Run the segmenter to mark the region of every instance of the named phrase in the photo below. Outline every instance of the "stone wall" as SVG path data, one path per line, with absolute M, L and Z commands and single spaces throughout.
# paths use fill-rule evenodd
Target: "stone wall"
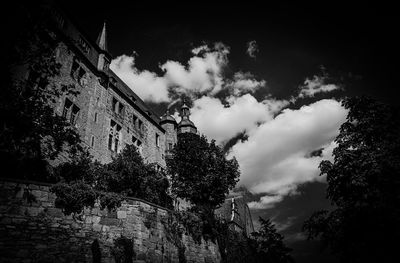
M 92 248 L 96 239 L 99 244 L 101 256 L 101 262 L 117 262 L 116 257 L 125 251 L 118 250 L 113 241 L 122 236 L 133 242 L 133 262 L 179 262 L 178 250 L 168 232 L 168 219 L 171 211 L 142 200 L 129 198 L 125 200 L 119 208 L 113 211 L 101 210 L 97 205 L 93 208 L 86 208 L 80 216 L 65 216 L 60 209 L 55 207 L 55 195 L 48 190 L 52 185 L 40 183 L 23 181 L 5 181 L 1 178 L 0 183 L 0 262 L 94 262 Z M 184 246 L 184 254 L 187 262 L 220 262 L 220 256 L 217 245 L 211 242 L 195 243 L 189 235 L 182 238 Z

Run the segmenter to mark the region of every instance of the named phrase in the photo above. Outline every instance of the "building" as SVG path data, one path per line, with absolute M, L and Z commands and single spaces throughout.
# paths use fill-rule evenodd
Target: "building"
M 150 109 L 139 96 L 135 93 L 109 68 L 112 58 L 107 46 L 107 31 L 105 22 L 96 42 L 93 41 L 83 34 L 73 22 L 59 10 L 52 8 L 48 9 L 54 24 L 53 28 L 54 38 L 60 41 L 55 50 L 56 60 L 62 65 L 59 75 L 53 80 L 55 85 L 73 85 L 79 91 L 79 95 L 62 95 L 54 105 L 56 113 L 65 117 L 70 123 L 76 127 L 83 142 L 88 148 L 94 158 L 102 163 L 107 163 L 127 145 L 135 145 L 145 161 L 149 163 L 153 163 L 160 169 L 164 169 L 166 165 L 166 160 L 177 141 L 178 135 L 184 133 L 198 133 L 195 125 L 190 119 L 190 109 L 184 102 L 181 108 L 181 121 L 178 123 L 168 110 L 161 118 Z M 251 218 L 249 214 L 247 205 L 236 197 L 237 202 L 233 199 L 227 199 L 222 209 L 222 215 L 248 234 L 252 229 Z M 29 71 L 25 76 L 29 78 Z
M 54 81 L 56 85 L 74 85 L 80 93 L 76 96 L 68 95 L 61 96 L 55 106 L 56 113 L 65 117 L 76 127 L 80 134 L 83 142 L 95 159 L 103 163 L 107 163 L 128 144 L 135 145 L 146 162 L 155 164 L 160 168 L 166 168 L 166 157 L 177 141 L 177 133 L 197 132 L 195 125 L 189 119 L 189 109 L 186 105 L 182 105 L 182 121 L 178 124 L 168 111 L 160 119 L 109 67 L 112 59 L 107 47 L 107 31 L 105 22 L 96 42 L 85 36 L 61 11 L 51 8 L 51 15 L 54 21 L 55 36 L 60 42 L 55 51 L 57 61 L 62 65 L 60 74 Z

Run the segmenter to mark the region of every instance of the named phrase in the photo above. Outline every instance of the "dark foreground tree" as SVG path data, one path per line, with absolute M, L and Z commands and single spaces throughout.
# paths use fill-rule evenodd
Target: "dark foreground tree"
M 293 249 L 287 248 L 283 242 L 283 236 L 277 232 L 276 228 L 269 219 L 265 220 L 260 217 L 259 219 L 261 226 L 258 232 L 254 232 L 249 240 L 250 244 L 250 252 L 253 256 L 253 262 L 280 263 L 285 263 L 294 262 L 292 258 L 289 253 Z
M 320 164 L 321 174 L 327 174 L 327 196 L 336 208 L 332 212 L 324 211 L 317 212 L 304 224 L 304 228 L 308 233 L 310 238 L 320 237 L 333 251 L 338 254 L 343 262 L 392 262 L 397 256 L 397 241 L 400 237 L 400 129 L 399 110 L 369 98 L 346 98 L 342 103 L 349 111 L 346 122 L 341 126 L 339 135 L 336 139 L 337 147 L 333 150 L 334 162 L 324 161 Z
M 179 134 L 177 146 L 172 150 L 172 158 L 167 161 L 168 172 L 171 176 L 172 184 L 172 191 L 177 197 L 186 199 L 199 208 L 203 208 L 207 210 L 212 210 L 223 203 L 227 194 L 236 184 L 240 175 L 238 163 L 235 158 L 227 160 L 221 148 L 216 145 L 214 140 L 209 143 L 206 137 L 190 133 Z
M 56 115 L 54 111 L 54 104 L 59 96 L 66 93 L 76 93 L 75 89 L 71 86 L 56 85 L 51 79 L 59 75 L 61 66 L 56 60 L 55 51 L 58 41 L 50 29 L 50 23 L 46 20 L 49 16 L 45 11 L 32 4 L 22 5 L 13 21 L 17 21 L 13 30 L 17 33 L 10 39 L 11 43 L 8 50 L 4 50 L 5 55 L 1 62 L 0 78 L 2 82 L 0 101 L 0 159 L 3 176 L 25 178 L 40 180 L 49 180 L 48 165 L 49 161 L 54 159 L 68 146 L 79 147 L 80 138 L 75 129 L 61 116 Z
M 219 244 L 223 246 L 223 251 L 221 254 L 222 258 L 222 262 L 233 263 L 289 263 L 294 261 L 290 254 L 292 250 L 283 243 L 283 236 L 277 232 L 276 228 L 269 219 L 265 220 L 260 217 L 259 219 L 261 226 L 257 232 L 253 232 L 249 238 L 247 236 L 230 228 L 226 224 L 224 230 L 224 238 L 219 240 Z
M 219 230 L 220 221 L 214 215 L 215 208 L 223 203 L 227 195 L 237 182 L 240 174 L 238 164 L 236 159 L 227 160 L 221 148 L 216 145 L 214 140 L 209 143 L 205 136 L 200 136 L 190 133 L 185 133 L 178 136 L 178 142 L 172 151 L 172 158 L 167 161 L 168 173 L 171 177 L 171 191 L 174 196 L 180 198 L 190 201 L 191 207 L 186 211 L 181 211 L 177 217 L 196 241 L 200 242 L 201 238 L 214 241 L 223 235 Z

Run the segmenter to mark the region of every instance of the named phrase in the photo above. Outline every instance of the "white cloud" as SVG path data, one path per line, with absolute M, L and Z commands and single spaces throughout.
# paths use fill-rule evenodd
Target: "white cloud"
M 256 58 L 256 53 L 260 52 L 259 51 L 258 45 L 256 41 L 254 40 L 247 42 L 247 49 L 246 53 L 252 58 Z
M 326 76 L 316 76 L 316 75 L 311 79 L 307 78 L 304 82 L 304 85 L 300 86 L 300 91 L 298 97 L 300 98 L 309 97 L 313 97 L 318 93 L 324 93 L 339 89 L 341 88 L 337 85 L 333 84 L 326 84 Z
M 222 74 L 222 70 L 228 63 L 227 55 L 229 54 L 229 48 L 221 43 L 216 43 L 212 49 L 204 46 L 191 50 L 196 55 L 203 53 L 202 56 L 195 56 L 189 59 L 187 67 L 178 62 L 174 61 L 168 61 L 160 67 L 165 73 L 164 77 L 169 86 L 175 87 L 174 91 L 179 94 L 202 94 L 206 93 L 215 94 L 222 89 L 224 82 Z
M 184 64 L 180 62 L 170 60 L 159 66 L 165 72 L 160 76 L 153 72 L 145 70 L 141 71 L 135 67 L 135 56 L 122 55 L 111 61 L 110 67 L 129 87 L 145 101 L 160 102 L 170 102 L 179 95 L 185 94 L 195 99 L 203 95 L 208 95 L 213 96 L 223 89 L 227 89 L 232 93 L 237 96 L 244 93 L 250 93 L 261 87 L 265 86 L 265 80 L 258 81 L 249 73 L 238 72 L 234 74 L 233 79 L 226 79 L 223 74 L 224 70 L 228 63 L 229 48 L 222 43 L 215 43 L 213 46 L 205 45 L 192 49 L 193 56 Z
M 252 74 L 248 72 L 244 73 L 239 71 L 234 74 L 233 79 L 227 83 L 227 86 L 230 86 L 232 90 L 233 95 L 237 96 L 244 93 L 252 93 L 258 89 L 262 87 L 265 87 L 266 83 L 266 81 L 265 80 L 257 81 Z
M 258 123 L 262 123 L 272 119 L 275 113 L 279 111 L 286 103 L 285 101 L 273 100 L 267 102 L 258 102 L 250 93 L 239 97 L 230 96 L 227 100 L 229 106 L 225 107 L 219 99 L 207 96 L 206 96 L 194 101 L 193 107 L 191 110 L 191 119 L 196 125 L 199 131 L 208 137 L 214 139 L 219 143 L 221 143 L 232 138 L 238 134 L 245 131 L 248 132 L 256 128 Z
M 322 159 L 330 159 L 332 150 L 334 146 L 333 139 L 337 136 L 339 127 L 345 120 L 347 112 L 336 100 L 321 100 L 310 105 L 304 106 L 297 110 L 285 109 L 273 119 L 267 121 L 258 127 L 248 132 L 248 140 L 234 145 L 229 156 L 235 156 L 239 163 L 241 170 L 240 184 L 245 186 L 254 193 L 268 193 L 265 198 L 260 200 L 259 204 L 253 203 L 252 207 L 268 206 L 273 205 L 274 201 L 278 202 L 282 196 L 295 193 L 297 186 L 303 183 L 324 180 L 319 174 L 318 165 Z M 322 155 L 310 157 L 309 153 L 314 150 L 324 147 Z
M 156 76 L 156 74 L 146 70 L 140 72 L 135 66 L 135 57 L 123 55 L 112 60 L 110 67 L 110 69 L 118 75 L 136 94 L 144 100 L 148 101 L 159 102 L 166 102 L 170 100 L 168 94 L 168 88 L 167 83 L 164 78 Z

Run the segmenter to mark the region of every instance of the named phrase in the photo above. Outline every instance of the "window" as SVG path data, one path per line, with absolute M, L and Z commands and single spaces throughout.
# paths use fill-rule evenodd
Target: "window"
M 94 117 L 94 122 L 97 123 L 97 114 L 99 113 L 95 112 Z
M 94 141 L 95 139 L 93 135 L 91 137 L 91 147 L 94 147 Z
M 137 116 L 133 114 L 132 118 L 133 126 L 136 127 L 136 123 L 138 118 Z
M 132 136 L 132 141 L 133 145 L 137 148 L 140 154 L 142 154 L 142 142 L 139 140 L 134 136 Z
M 173 144 L 172 143 L 168 143 L 168 150 L 172 150 L 173 146 Z
M 121 126 L 117 125 L 116 129 L 115 138 L 115 146 L 114 151 L 118 153 L 119 153 L 120 148 L 119 146 L 121 135 L 120 136 L 121 130 Z
M 117 152 L 117 153 L 120 152 L 121 147 L 120 146 L 121 139 L 122 137 L 121 133 L 122 127 L 115 122 L 116 121 L 111 120 L 110 123 L 109 139 L 108 144 L 108 148 L 109 150 Z
M 112 110 L 115 112 L 117 112 L 117 106 L 118 102 L 117 99 L 113 98 L 112 99 Z
M 70 123 L 74 125 L 76 122 L 77 117 L 80 110 L 79 107 L 78 107 L 75 105 L 73 105 L 70 119 Z
M 156 146 L 159 147 L 160 147 L 160 137 L 156 132 L 156 138 L 155 136 L 156 140 Z
M 138 124 L 138 128 L 141 132 L 143 128 L 143 123 L 140 119 L 139 121 Z
M 124 105 L 121 103 L 119 103 L 118 112 L 120 115 L 123 115 L 124 111 Z
M 114 112 L 122 116 L 124 115 L 124 105 L 115 98 L 113 96 L 112 101 L 112 108 L 113 112 Z
M 75 76 L 80 67 L 80 66 L 76 59 L 74 59 L 72 65 L 71 69 L 71 73 L 70 73 L 73 78 L 75 79 Z
M 67 119 L 68 118 L 67 116 L 69 112 L 72 105 L 72 103 L 67 97 L 65 100 L 63 111 L 62 116 Z
M 67 98 L 65 100 L 62 116 L 69 121 L 72 125 L 76 124 L 76 122 L 80 109 L 78 106 L 73 103 L 72 102 L 72 101 Z
M 70 74 L 72 78 L 76 80 L 80 85 L 84 85 L 84 77 L 86 74 L 86 72 L 78 62 L 77 59 L 74 59 L 72 65 Z

